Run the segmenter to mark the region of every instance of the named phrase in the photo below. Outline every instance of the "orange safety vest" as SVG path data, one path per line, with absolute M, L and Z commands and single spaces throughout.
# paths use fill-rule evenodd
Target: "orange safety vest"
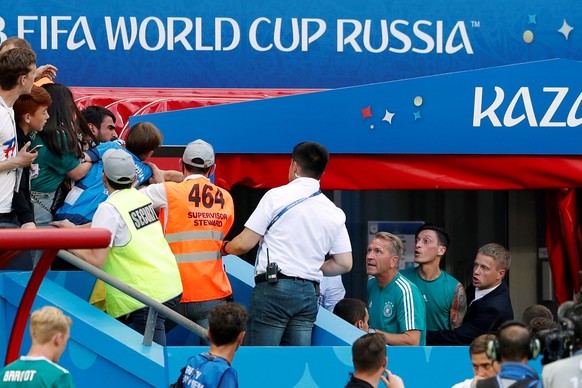
M 181 277 L 183 288 L 182 303 L 199 302 L 223 298 L 232 294 L 232 288 L 223 267 L 222 257 L 220 251 L 222 241 L 230 230 L 234 220 L 234 209 L 232 197 L 227 191 L 213 184 L 204 176 L 182 182 L 164 182 L 168 206 L 166 215 L 163 208 L 160 216 L 167 242 L 176 258 Z

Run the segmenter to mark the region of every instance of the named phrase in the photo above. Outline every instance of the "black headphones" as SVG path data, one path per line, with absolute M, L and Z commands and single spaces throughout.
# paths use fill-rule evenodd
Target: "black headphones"
M 515 326 L 524 327 L 522 328 L 528 329 L 526 325 L 519 321 L 511 320 L 503 323 L 499 328 L 497 332 L 497 337 L 495 340 L 489 341 L 487 348 L 487 356 L 493 361 L 499 361 L 500 349 L 498 338 L 501 331 L 508 327 Z M 536 359 L 540 353 L 541 347 L 539 339 L 535 338 L 530 338 L 529 342 L 528 351 L 528 359 Z

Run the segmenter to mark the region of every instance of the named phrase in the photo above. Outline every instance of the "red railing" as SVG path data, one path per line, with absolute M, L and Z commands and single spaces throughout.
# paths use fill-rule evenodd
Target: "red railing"
M 110 231 L 102 229 L 78 228 L 80 229 L 37 229 L 33 230 L 21 229 L 0 229 L 0 271 L 17 256 L 25 250 L 44 250 L 42 257 L 33 271 L 25 290 L 14 321 L 6 353 L 5 366 L 18 358 L 24 332 L 31 308 L 41 283 L 60 249 L 87 249 L 108 247 L 111 238 Z

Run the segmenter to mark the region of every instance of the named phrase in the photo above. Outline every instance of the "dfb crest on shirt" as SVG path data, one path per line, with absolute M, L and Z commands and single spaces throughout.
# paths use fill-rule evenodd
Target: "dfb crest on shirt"
M 383 316 L 387 318 L 391 317 L 393 314 L 394 310 L 394 306 L 392 302 L 387 302 L 384 307 L 383 310 Z

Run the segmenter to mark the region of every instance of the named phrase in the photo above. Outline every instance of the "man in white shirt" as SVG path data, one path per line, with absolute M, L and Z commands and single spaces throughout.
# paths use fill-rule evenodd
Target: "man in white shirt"
M 321 193 L 319 181 L 326 168 L 330 152 L 323 146 L 314 142 L 303 142 L 294 147 L 289 172 L 289 184 L 268 191 L 246 223 L 243 231 L 230 242 L 225 241 L 222 248 L 222 255 L 232 254 L 239 255 L 247 252 L 260 242 L 255 269 L 255 286 L 250 305 L 246 344 L 258 346 L 310 346 L 312 330 L 318 311 L 317 301 L 322 274 L 326 276 L 336 276 L 351 270 L 352 264 L 351 245 L 345 224 L 346 217 L 343 211 Z M 331 259 L 325 261 L 325 257 L 329 252 Z
M 346 291 L 343 284 L 341 275 L 336 275 L 338 276 L 328 277 L 324 276 L 320 284 L 320 294 L 318 300 L 318 304 L 322 307 L 328 310 L 333 312 L 334 309 L 337 303 L 345 297 Z
M 582 303 L 576 303 L 572 301 L 566 301 L 558 308 L 558 315 L 562 324 L 569 328 L 568 330 L 560 329 L 548 330 L 544 337 L 544 354 L 542 374 L 543 388 L 582 387 Z M 579 300 L 578 295 L 574 300 Z M 571 348 L 567 345 L 571 343 Z
M 30 165 L 37 156 L 37 152 L 28 152 L 29 142 L 19 152 L 17 143 L 16 128 L 13 106 L 20 95 L 31 92 L 36 68 L 36 55 L 32 50 L 24 48 L 17 48 L 0 53 L 0 191 L 0 227 L 17 227 L 16 216 L 12 207 L 13 194 L 19 183 L 20 169 Z

